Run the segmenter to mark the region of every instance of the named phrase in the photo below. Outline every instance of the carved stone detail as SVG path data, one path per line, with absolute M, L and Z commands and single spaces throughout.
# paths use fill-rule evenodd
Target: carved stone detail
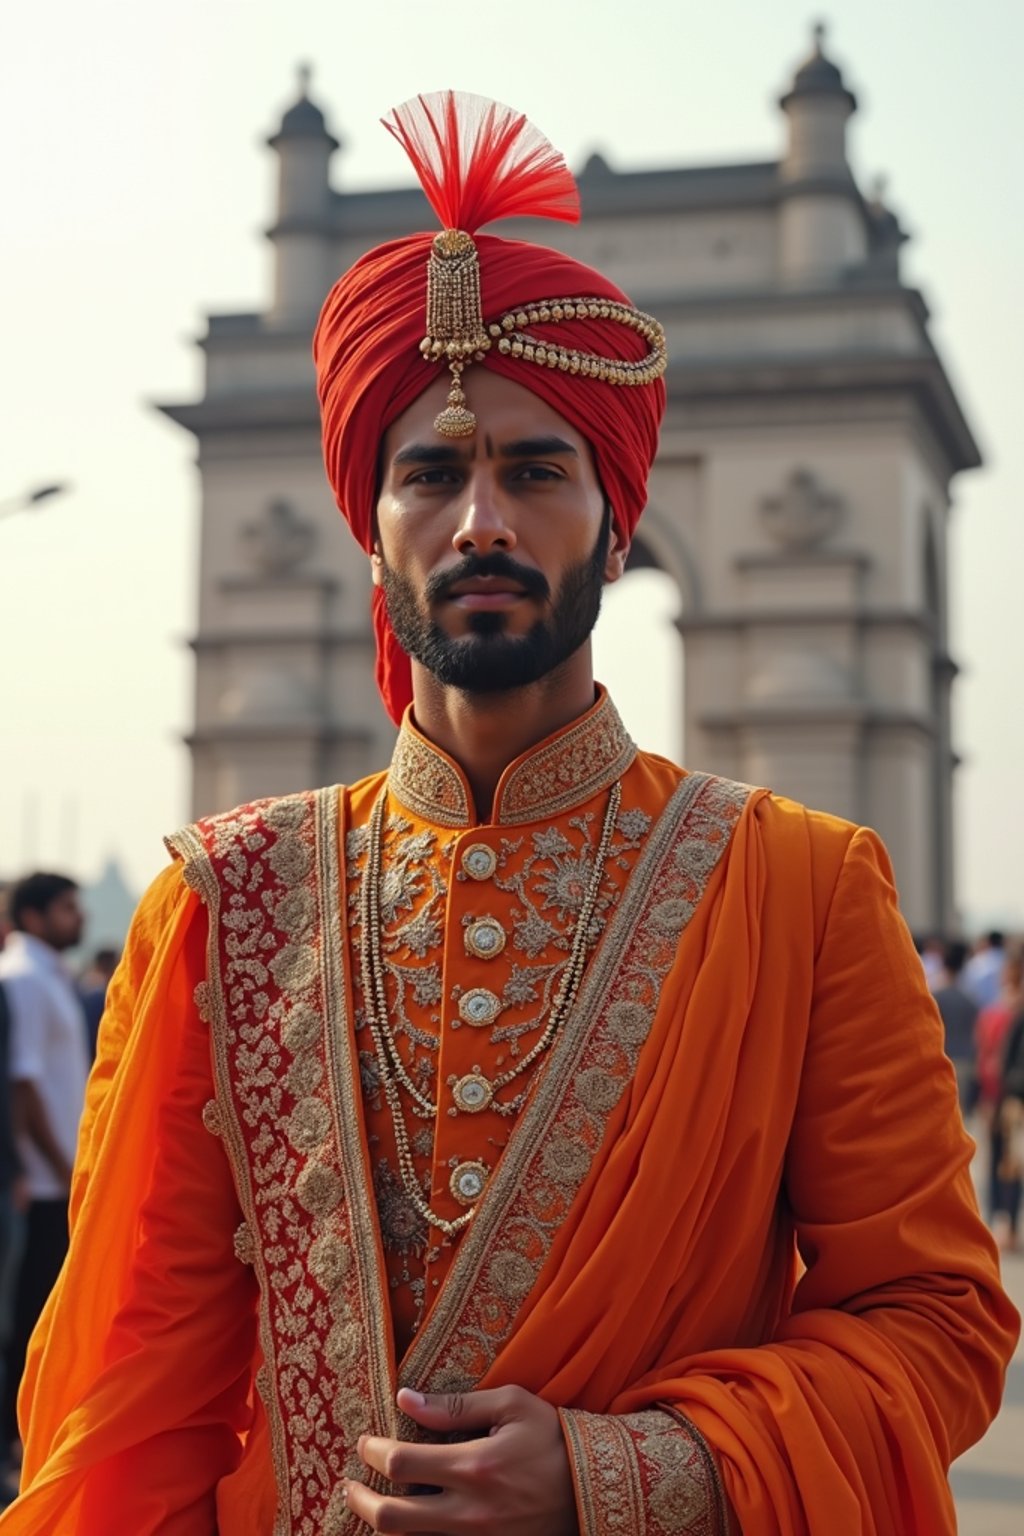
M 800 551 L 812 548 L 826 541 L 836 531 L 844 512 L 844 500 L 839 496 L 824 490 L 813 472 L 803 467 L 793 470 L 781 494 L 764 498 L 760 504 L 761 519 L 769 536 L 787 550 Z
M 241 536 L 250 558 L 260 574 L 270 577 L 289 575 L 312 553 L 317 541 L 317 530 L 312 523 L 301 518 L 290 503 L 280 498 L 268 503 L 259 519 L 243 527 Z

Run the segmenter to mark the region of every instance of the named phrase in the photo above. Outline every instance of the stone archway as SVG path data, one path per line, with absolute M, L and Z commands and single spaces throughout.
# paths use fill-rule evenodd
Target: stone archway
M 643 531 L 633 540 L 624 578 L 605 591 L 601 615 L 594 637 L 595 676 L 607 685 L 628 728 L 641 747 L 682 764 L 685 753 L 685 677 L 683 645 L 678 623 L 681 612 L 690 607 L 694 585 L 688 561 L 683 560 L 684 582 L 680 582 L 678 570 L 669 570 L 663 547 L 668 529 L 658 527 L 659 519 L 649 511 L 644 516 Z

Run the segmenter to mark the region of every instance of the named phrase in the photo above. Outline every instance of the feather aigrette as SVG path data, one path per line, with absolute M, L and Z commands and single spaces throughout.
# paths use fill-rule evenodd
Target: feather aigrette
M 471 235 L 489 223 L 513 217 L 538 217 L 578 223 L 580 212 L 577 184 L 564 158 L 523 114 L 492 100 L 469 93 L 447 91 L 418 96 L 395 108 L 381 121 L 408 153 L 427 198 L 445 229 L 459 229 Z

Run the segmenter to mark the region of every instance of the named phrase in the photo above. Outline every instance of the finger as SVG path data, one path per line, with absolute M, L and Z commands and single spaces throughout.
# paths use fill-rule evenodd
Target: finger
M 459 1445 L 423 1445 L 372 1435 L 362 1435 L 358 1443 L 358 1454 L 366 1466 L 381 1474 L 395 1485 L 428 1484 L 442 1489 L 453 1488 L 459 1481 L 459 1459 L 463 1454 Z
M 452 1431 L 485 1435 L 493 1428 L 517 1416 L 517 1407 L 529 1396 L 519 1387 L 505 1387 L 479 1392 L 432 1394 L 422 1394 L 407 1388 L 400 1389 L 397 1399 L 399 1408 L 421 1426 L 440 1432 Z
M 356 1480 L 348 1479 L 345 1484 L 347 1508 L 374 1531 L 389 1536 L 446 1536 L 456 1528 L 451 1523 L 451 1501 L 448 1495 L 413 1497 L 382 1495 Z

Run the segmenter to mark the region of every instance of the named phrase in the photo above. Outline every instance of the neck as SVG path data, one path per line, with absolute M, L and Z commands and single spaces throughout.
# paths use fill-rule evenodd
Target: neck
M 30 929 L 26 928 L 21 930 L 22 936 L 30 939 L 34 942 L 46 947 L 55 953 L 60 953 L 57 949 L 44 935 L 34 932 Z
M 482 821 L 489 820 L 497 786 L 505 769 L 517 758 L 588 711 L 596 701 L 589 640 L 564 663 L 539 681 L 515 690 L 486 694 L 470 694 L 442 685 L 419 662 L 413 661 L 413 711 L 418 730 L 460 765 L 470 785 L 477 814 Z

